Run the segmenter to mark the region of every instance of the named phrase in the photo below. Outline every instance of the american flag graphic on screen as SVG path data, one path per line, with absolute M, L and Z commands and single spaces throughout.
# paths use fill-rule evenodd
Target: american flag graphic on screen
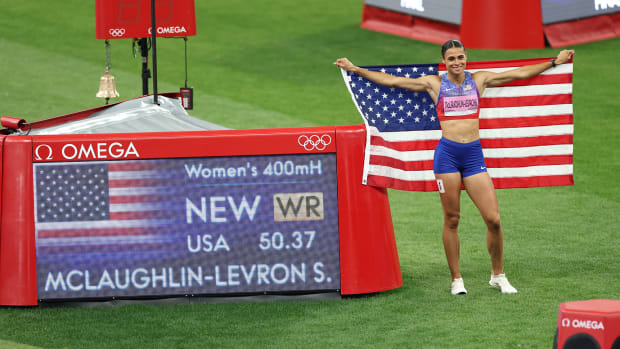
M 179 193 L 179 179 L 169 170 L 164 169 L 152 170 L 147 167 L 156 166 L 157 160 L 148 163 L 137 161 L 126 162 L 106 162 L 35 164 L 35 171 L 37 248 L 40 256 L 44 258 L 55 255 L 67 259 L 78 258 L 85 253 L 101 254 L 102 258 L 114 259 L 121 255 L 125 257 L 135 251 L 149 251 L 162 256 L 172 250 L 171 237 L 183 220 L 178 217 L 184 217 L 182 205 L 170 199 Z
M 572 62 L 546 71 L 530 79 L 515 81 L 498 87 L 488 88 L 483 93 L 480 104 L 480 137 L 488 170 L 496 188 L 507 188 L 573 185 L 573 147 Z M 434 103 L 428 94 L 381 86 L 357 75 L 343 70 L 342 74 L 351 96 L 367 127 L 367 140 L 363 183 L 374 186 L 416 191 L 437 191 L 432 166 L 434 150 L 441 136 Z M 414 78 L 430 74 L 445 74 L 445 64 L 420 64 L 414 65 L 364 67 L 370 70 L 382 71 L 394 75 Z M 546 62 L 550 59 L 515 60 L 479 62 L 467 62 L 467 70 L 471 73 L 482 70 L 500 72 L 526 65 Z

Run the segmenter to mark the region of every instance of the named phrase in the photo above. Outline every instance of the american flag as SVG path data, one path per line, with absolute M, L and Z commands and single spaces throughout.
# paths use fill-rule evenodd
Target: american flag
M 37 264 L 83 260 L 88 255 L 89 260 L 108 260 L 150 258 L 157 256 L 169 256 L 174 249 L 175 235 L 183 221 L 184 206 L 171 198 L 179 195 L 178 182 L 175 177 L 183 178 L 166 167 L 166 163 L 154 160 L 147 163 L 138 161 L 36 164 L 34 169 L 36 216 L 35 226 L 37 241 Z M 138 250 L 148 254 L 135 254 Z
M 548 70 L 537 76 L 486 89 L 481 97 L 480 108 L 480 135 L 487 168 L 496 188 L 514 188 L 573 185 L 573 148 L 572 61 Z M 437 191 L 432 166 L 434 150 L 442 134 L 433 101 L 427 93 L 421 93 L 378 85 L 358 75 L 342 70 L 344 80 L 356 106 L 363 118 L 367 129 L 367 139 L 363 183 L 374 186 L 414 191 Z M 364 68 L 400 76 L 415 78 L 431 74 L 446 74 L 445 64 L 419 64 L 394 66 L 368 66 Z M 496 72 L 501 72 L 525 65 L 548 62 L 549 58 L 535 59 L 474 62 L 467 62 L 467 70 L 471 73 L 482 70 Z

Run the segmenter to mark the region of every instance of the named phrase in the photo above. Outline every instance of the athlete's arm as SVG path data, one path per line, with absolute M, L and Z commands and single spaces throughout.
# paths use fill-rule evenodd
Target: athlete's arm
M 495 87 L 512 81 L 526 79 L 535 76 L 552 67 L 552 63 L 550 61 L 537 64 L 524 66 L 519 68 L 500 73 L 495 73 L 487 71 L 481 71 L 473 74 L 479 88 L 483 89 L 487 87 Z M 562 50 L 555 60 L 556 65 L 563 64 L 567 62 L 571 59 L 575 52 L 574 50 Z
M 417 78 L 412 78 L 400 77 L 380 72 L 368 70 L 364 68 L 358 67 L 353 64 L 346 58 L 339 58 L 334 64 L 343 69 L 357 74 L 378 84 L 390 87 L 396 87 L 418 92 L 427 92 L 432 93 L 434 84 L 437 84 L 437 91 L 439 88 L 439 78 L 435 75 L 429 75 Z

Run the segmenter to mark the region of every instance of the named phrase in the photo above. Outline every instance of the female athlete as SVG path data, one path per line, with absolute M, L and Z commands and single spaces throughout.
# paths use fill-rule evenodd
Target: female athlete
M 484 71 L 479 71 L 471 74 L 465 71 L 467 59 L 467 54 L 463 45 L 458 40 L 448 40 L 441 48 L 441 60 L 446 65 L 447 73 L 441 76 L 429 75 L 413 79 L 372 71 L 355 66 L 346 58 L 340 58 L 334 63 L 339 67 L 382 85 L 429 93 L 435 103 L 442 133 L 442 137 L 435 150 L 433 168 L 439 191 L 444 215 L 444 222 L 442 238 L 449 268 L 452 276 L 451 294 L 467 294 L 459 267 L 460 243 L 457 231 L 460 217 L 460 195 L 462 184 L 478 209 L 487 226 L 487 248 L 491 258 L 492 270 L 489 285 L 500 289 L 502 293 L 518 293 L 506 277 L 503 270 L 503 233 L 501 225 L 497 198 L 492 181 L 487 171 L 482 152 L 479 134 L 479 98 L 487 87 L 494 87 L 516 80 L 530 78 L 552 67 L 568 62 L 574 54 L 574 50 L 562 50 L 557 57 L 547 62 L 525 66 L 512 70 L 499 73 Z

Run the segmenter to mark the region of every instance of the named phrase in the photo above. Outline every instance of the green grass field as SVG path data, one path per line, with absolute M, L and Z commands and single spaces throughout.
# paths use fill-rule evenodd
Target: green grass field
M 519 294 L 504 296 L 487 284 L 491 266 L 486 249 L 484 225 L 471 201 L 463 194 L 460 232 L 462 249 L 461 269 L 470 295 L 455 298 L 449 294 L 450 277 L 441 242 L 442 216 L 438 194 L 389 191 L 404 286 L 375 296 L 339 300 L 177 305 L 133 305 L 87 308 L 0 308 L 0 347 L 17 348 L 166 348 L 225 347 L 317 348 L 551 348 L 560 302 L 599 298 L 620 299 L 620 240 L 618 231 L 620 208 L 620 99 L 618 94 L 620 38 L 576 46 L 574 71 L 575 161 L 575 186 L 568 187 L 498 190 L 505 237 L 505 270 Z M 268 1 L 214 0 L 196 2 L 198 35 L 189 39 L 189 84 L 195 88 L 195 109 L 191 115 L 233 128 L 259 128 L 358 124 L 362 122 L 332 61 L 344 55 L 359 65 L 438 62 L 439 46 L 360 29 L 361 0 Z M 0 0 L 0 113 L 33 121 L 101 105 L 105 102 L 94 97 L 105 65 L 104 42 L 95 38 L 94 1 Z M 122 100 L 141 95 L 140 60 L 133 58 L 130 40 L 112 41 L 112 68 Z M 158 41 L 159 91 L 177 91 L 184 81 L 182 39 L 162 39 Z M 557 48 L 515 51 L 469 50 L 469 60 L 509 59 L 556 56 Z

